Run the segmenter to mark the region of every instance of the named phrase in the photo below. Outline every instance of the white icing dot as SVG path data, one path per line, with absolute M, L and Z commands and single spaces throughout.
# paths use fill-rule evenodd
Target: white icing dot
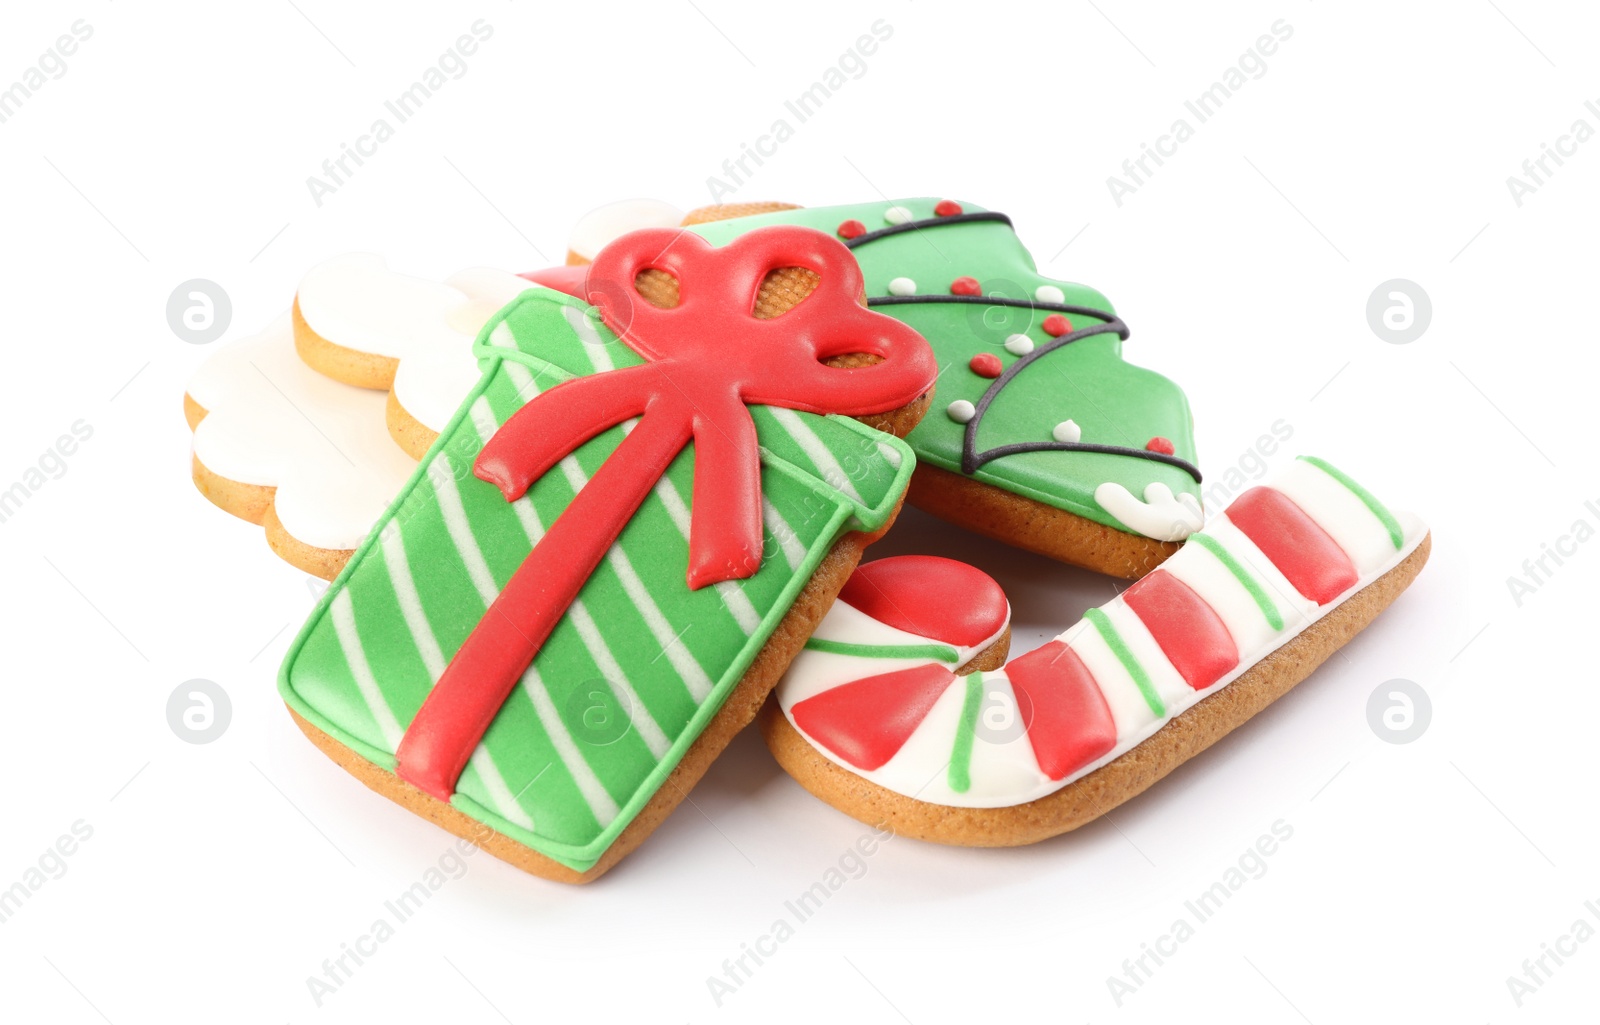
M 896 277 L 889 282 L 888 289 L 892 295 L 901 296 L 914 295 L 917 289 L 916 283 L 912 279 L 905 277 Z
M 884 220 L 891 225 L 898 225 L 908 222 L 914 218 L 910 210 L 902 206 L 892 206 L 884 212 Z
M 1052 432 L 1052 436 L 1057 442 L 1068 443 L 1078 443 L 1081 439 L 1081 429 L 1074 420 L 1068 419 L 1056 425 Z
M 1004 345 L 1008 352 L 1018 356 L 1028 355 L 1034 348 L 1035 344 L 1031 338 L 1023 334 L 1012 334 L 1006 338 Z
M 1050 285 L 1040 285 L 1035 292 L 1035 298 L 1037 302 L 1059 304 L 1064 303 L 1065 299 L 1063 290 L 1056 286 Z
M 968 423 L 975 415 L 976 411 L 973 403 L 964 399 L 951 402 L 947 408 L 947 415 L 954 421 L 958 423 Z

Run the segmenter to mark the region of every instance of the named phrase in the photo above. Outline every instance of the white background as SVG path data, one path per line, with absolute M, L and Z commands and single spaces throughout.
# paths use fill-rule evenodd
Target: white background
M 1596 545 L 1583 546 L 1518 607 L 1506 581 L 1581 518 L 1599 526 L 1593 408 L 1598 140 L 1587 143 L 1518 207 L 1505 182 L 1600 100 L 1596 14 L 1546 0 L 1201 5 L 1069 0 L 1006 16 L 998 5 L 904 3 L 787 6 L 672 0 L 609 13 L 589 4 L 350 5 L 318 0 L 143 5 L 8 5 L 0 27 L 0 89 L 81 18 L 94 36 L 0 128 L 0 265 L 5 269 L 0 490 L 81 418 L 94 436 L 0 531 L 6 609 L 0 889 L 10 885 L 80 818 L 94 835 L 0 930 L 0 1015 L 10 1021 L 413 1021 L 736 1020 L 973 1021 L 1024 1009 L 1057 1021 L 1573 1021 L 1600 998 L 1600 940 L 1586 943 L 1518 1008 L 1505 982 L 1598 903 L 1592 728 Z M 184 381 L 210 352 L 170 333 L 163 308 L 177 282 L 204 276 L 228 289 L 238 338 L 287 306 L 300 273 L 329 254 L 368 249 L 425 276 L 483 263 L 521 271 L 561 260 L 566 230 L 582 211 L 633 194 L 703 205 L 707 183 L 881 17 L 894 35 L 732 198 L 827 204 L 900 195 L 955 196 L 1008 212 L 1046 271 L 1101 288 L 1133 327 L 1128 356 L 1181 382 L 1196 409 L 1202 468 L 1218 480 L 1278 418 L 1294 426 L 1293 451 L 1322 454 L 1434 527 L 1435 556 L 1412 590 L 1308 682 L 1149 793 L 1073 835 L 1023 850 L 967 851 L 891 841 L 719 1009 L 706 986 L 866 831 L 799 790 L 746 734 L 643 848 L 596 886 L 567 889 L 478 856 L 319 1008 L 306 984 L 451 846 L 451 838 L 361 788 L 303 740 L 274 693 L 274 667 L 313 599 L 306 577 L 270 555 L 259 531 L 208 506 L 189 483 Z M 1022 652 L 1114 593 L 1108 580 L 1022 556 L 908 513 L 883 549 L 951 553 L 991 569 L 1011 591 Z M 317 207 L 305 183 L 481 17 L 494 36 L 347 184 Z M 1280 19 L 1294 37 L 1143 186 L 1117 206 L 1105 182 Z M 1107 985 L 1280 819 L 1294 832 L 1254 878 L 1119 1007 Z M 230 730 L 211 745 L 186 744 L 167 726 L 167 695 L 194 676 L 218 681 L 234 704 Z M 1433 323 L 1417 342 L 1393 346 L 1368 328 L 1367 296 L 1389 278 L 1415 280 L 1432 297 Z M 1368 697 L 1393 678 L 1415 680 L 1431 698 L 1432 724 L 1413 744 L 1384 744 L 1367 724 Z

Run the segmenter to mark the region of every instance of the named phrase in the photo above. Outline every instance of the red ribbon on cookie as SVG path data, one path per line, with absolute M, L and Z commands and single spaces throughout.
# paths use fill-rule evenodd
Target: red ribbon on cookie
M 601 252 L 588 270 L 584 288 L 608 327 L 647 363 L 565 381 L 529 401 L 496 432 L 478 456 L 474 472 L 514 502 L 545 473 L 589 439 L 636 416 L 641 418 L 525 559 L 447 667 L 403 737 L 396 754 L 398 776 L 447 802 L 462 770 L 507 697 L 617 537 L 684 446 L 693 440 L 695 460 L 687 582 L 690 589 L 751 576 L 760 568 L 762 545 L 760 463 L 756 430 L 746 405 L 769 405 L 819 414 L 868 415 L 907 406 L 931 387 L 937 372 L 932 350 L 913 328 L 864 308 L 862 273 L 847 248 L 819 231 L 796 226 L 774 226 L 752 232 L 719 249 L 687 230 L 649 229 L 624 235 Z M 753 309 L 767 273 L 786 267 L 810 268 L 822 280 L 800 304 L 776 318 L 757 319 Z M 652 306 L 636 292 L 635 278 L 646 269 L 658 269 L 678 279 L 680 303 L 671 309 Z M 859 368 L 828 368 L 822 360 L 855 352 L 876 355 L 882 362 Z

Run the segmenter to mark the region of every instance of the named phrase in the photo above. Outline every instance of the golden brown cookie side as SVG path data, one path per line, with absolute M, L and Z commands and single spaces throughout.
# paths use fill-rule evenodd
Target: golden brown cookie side
M 197 429 L 200 423 L 208 415 L 208 411 L 195 400 L 186 392 L 183 397 L 184 411 L 185 418 L 191 432 Z
M 331 379 L 358 387 L 379 390 L 390 389 L 400 361 L 396 358 L 363 352 L 340 345 L 317 334 L 303 318 L 297 297 L 291 311 L 296 352 L 306 364 Z
M 326 549 L 307 544 L 289 533 L 278 518 L 274 507 L 268 506 L 262 522 L 269 546 L 280 558 L 306 573 L 331 581 L 338 576 L 354 553 L 354 549 Z
M 750 723 L 793 658 L 798 654 L 855 568 L 866 545 L 884 532 L 846 534 L 829 552 L 719 710 L 651 799 L 591 868 L 580 872 L 553 860 L 515 840 L 483 825 L 355 753 L 290 709 L 292 718 L 320 750 L 369 788 L 453 834 L 468 840 L 496 857 L 534 875 L 565 883 L 587 883 L 601 876 L 634 849 L 672 813 L 740 730 Z
M 438 434 L 415 418 L 400 402 L 395 392 L 391 390 L 387 396 L 385 407 L 385 419 L 388 432 L 397 445 L 410 457 L 420 462 L 437 439 Z
M 1001 635 L 993 642 L 965 664 L 954 670 L 956 676 L 965 675 L 975 672 L 988 672 L 1000 669 L 1007 662 L 1012 634 L 1009 622 Z
M 916 507 L 967 530 L 1064 562 L 1127 580 L 1139 579 L 1181 549 L 1181 543 L 1159 541 L 1122 531 L 926 463 L 918 463 L 912 479 L 908 501 Z
M 207 500 L 229 514 L 257 525 L 262 524 L 266 513 L 271 507 L 275 494 L 274 487 L 241 483 L 222 476 L 209 469 L 196 455 L 191 458 L 191 476 L 197 488 Z
M 792 726 L 773 700 L 760 719 L 763 738 L 783 768 L 812 794 L 837 809 L 871 826 L 888 825 L 896 834 L 948 845 L 983 847 L 1019 846 L 1038 842 L 1085 825 L 1142 792 L 1234 730 L 1298 684 L 1377 617 L 1410 585 L 1428 559 L 1431 534 L 1403 561 L 1230 683 L 1169 722 L 1150 738 L 1095 771 L 1049 795 L 1025 804 L 1000 808 L 958 808 L 919 801 L 873 783 L 826 758 Z
M 800 205 L 776 201 L 757 201 L 751 202 L 712 205 L 697 208 L 688 212 L 681 223 L 686 226 L 796 209 L 801 209 Z
M 354 551 L 318 548 L 296 539 L 284 528 L 275 511 L 276 487 L 243 483 L 220 475 L 205 465 L 196 454 L 191 459 L 191 477 L 196 487 L 205 498 L 223 511 L 264 528 L 267 542 L 276 555 L 305 572 L 330 580 L 336 577 Z M 186 394 L 185 399 L 186 416 L 192 416 L 191 425 L 196 427 L 206 412 Z M 199 416 L 191 415 L 197 409 Z

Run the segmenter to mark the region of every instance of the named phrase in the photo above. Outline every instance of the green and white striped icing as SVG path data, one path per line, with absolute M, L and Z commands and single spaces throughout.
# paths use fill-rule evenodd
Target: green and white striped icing
M 850 419 L 751 406 L 761 451 L 765 546 L 760 570 L 750 578 L 690 592 L 685 582 L 694 461 L 692 445 L 681 452 L 603 560 L 494 721 L 463 774 L 451 804 L 472 818 L 578 871 L 591 867 L 644 805 L 720 707 L 833 544 L 845 531 L 881 529 L 904 493 L 914 461 L 905 443 Z M 297 713 L 363 757 L 392 772 L 398 741 L 444 667 L 537 540 L 637 422 L 620 424 L 582 445 L 513 504 L 471 470 L 484 441 L 529 399 L 569 378 L 642 363 L 581 300 L 535 286 L 489 321 L 474 346 L 484 376 L 305 625 L 282 666 L 279 691 Z

